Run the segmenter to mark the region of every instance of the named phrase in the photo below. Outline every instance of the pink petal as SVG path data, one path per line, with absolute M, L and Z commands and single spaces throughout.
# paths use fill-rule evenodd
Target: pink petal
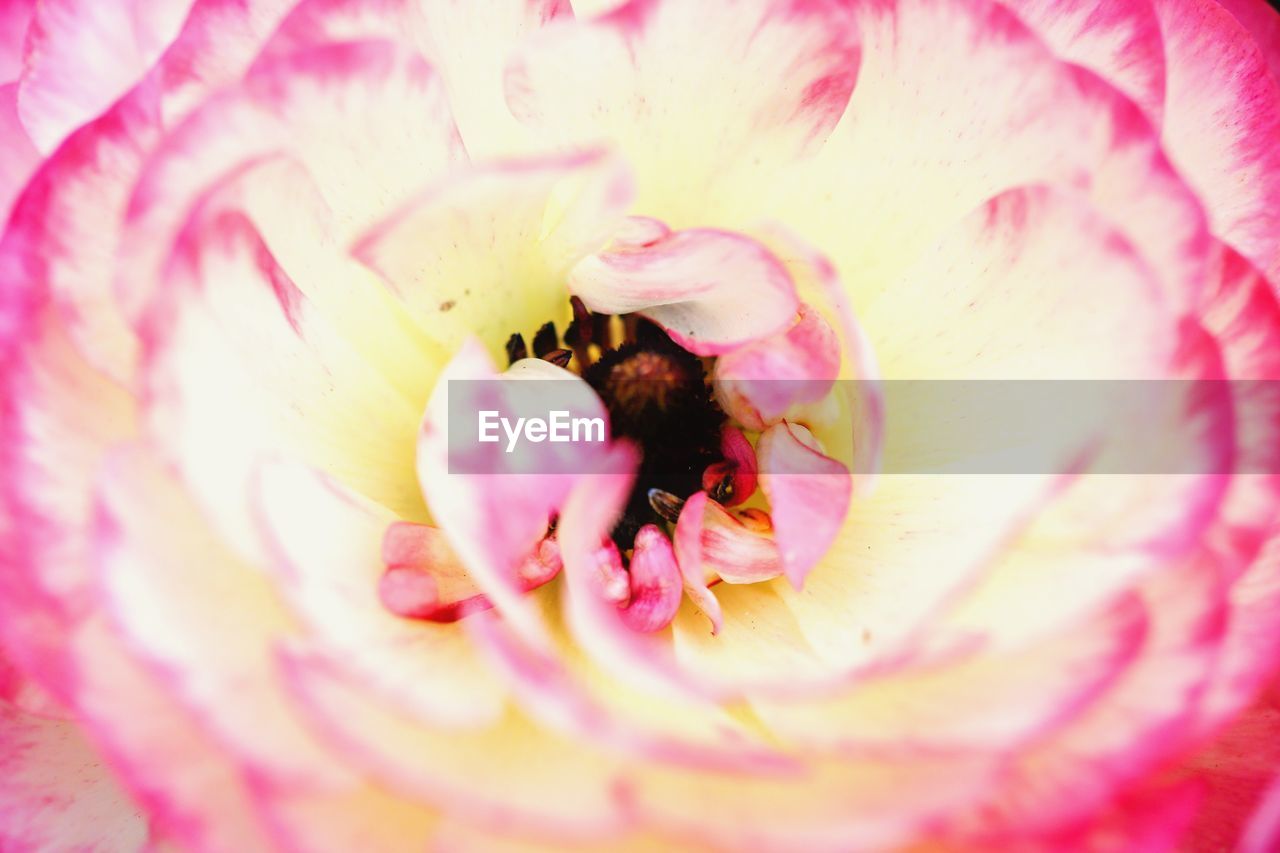
M 7 83 L 18 78 L 22 70 L 22 57 L 27 30 L 36 5 L 35 0 L 12 0 L 0 5 L 0 46 L 0 83 Z
M 718 598 L 707 588 L 702 551 L 703 520 L 708 497 L 705 492 L 698 492 L 688 498 L 681 510 L 675 530 L 674 547 L 685 590 L 691 601 L 705 613 L 711 622 L 713 635 L 718 634 L 723 624 L 723 617 Z
M 1158 0 L 1155 5 L 1164 33 L 1168 71 L 1166 109 L 1162 138 L 1171 158 L 1205 202 L 1213 232 L 1246 256 L 1265 274 L 1274 279 L 1280 270 L 1280 148 L 1272 143 L 1280 132 L 1280 88 L 1248 33 L 1230 13 L 1211 0 Z
M 681 576 L 670 540 L 656 525 L 646 525 L 637 532 L 629 566 L 630 582 L 630 597 L 628 605 L 621 609 L 623 621 L 634 630 L 646 633 L 664 629 L 670 623 L 679 607 L 682 595 Z
M 582 473 L 591 470 L 593 455 L 607 452 L 606 445 L 575 443 L 526 445 L 523 452 L 507 454 L 500 443 L 469 443 L 461 437 L 451 446 L 449 410 L 452 403 L 467 412 L 494 410 L 509 418 L 546 415 L 547 407 L 541 382 L 555 382 L 556 405 L 576 417 L 600 418 L 607 423 L 607 415 L 598 396 L 577 376 L 543 361 L 523 381 L 484 382 L 499 376 L 480 343 L 471 339 L 446 367 L 428 404 L 419 437 L 417 472 L 423 493 L 435 519 L 475 583 L 502 613 L 519 622 L 522 631 L 540 634 L 538 619 L 523 599 L 524 586 L 518 576 L 522 563 L 546 533 L 549 520 L 557 513 Z
M 769 534 L 772 529 L 763 529 L 751 516 L 735 517 L 714 501 L 707 499 L 702 517 L 700 542 L 702 565 L 728 584 L 750 584 L 771 579 L 783 573 L 784 568 L 777 544 Z M 688 570 L 697 571 L 691 562 Z M 694 524 L 692 516 L 689 523 Z
M 1083 0 L 1013 0 L 1005 4 L 1045 40 L 1058 56 L 1094 71 L 1138 104 L 1157 126 L 1164 107 L 1165 85 L 1165 60 L 1160 26 L 1151 8 L 1145 3 L 1094 4 Z
M 718 502 L 725 506 L 735 506 L 747 501 L 756 491 L 758 468 L 755 450 L 742 431 L 727 423 L 722 429 L 721 450 L 725 460 L 709 466 L 703 475 L 703 489 L 717 497 Z
M 761 485 L 769 501 L 779 551 L 786 575 L 797 589 L 801 587 L 807 574 L 828 549 L 843 525 L 849 508 L 852 490 L 852 480 L 848 469 L 813 446 L 813 439 L 803 426 L 784 422 L 771 427 L 762 434 L 757 445 L 761 471 Z
M 677 343 L 700 356 L 725 353 L 785 328 L 798 308 L 794 285 L 784 267 L 763 246 L 746 236 L 708 229 L 681 230 L 641 247 L 625 243 L 584 259 L 570 273 L 569 286 L 591 310 L 613 314 L 638 312 L 662 326 Z
M 407 522 L 394 522 L 387 530 L 383 543 L 383 559 L 388 569 L 379 582 L 379 597 L 392 613 L 406 617 L 449 621 L 490 606 L 445 542 L 443 534 L 436 528 Z
M 815 310 L 801 304 L 797 322 L 782 334 L 752 343 L 740 349 L 723 355 L 715 365 L 715 386 L 717 399 L 730 417 L 749 429 L 759 431 L 779 421 L 794 404 L 820 401 L 830 392 L 840 368 L 839 344 L 834 332 Z
M 1219 0 L 1219 4 L 1233 15 L 1236 20 L 1252 37 L 1255 44 L 1267 62 L 1273 77 L 1280 86 L 1280 12 L 1263 0 Z
M 16 85 L 12 83 L 0 83 L 0 223 L 7 222 L 12 205 L 40 162 L 38 153 L 18 121 L 16 110 Z
M 148 836 L 148 820 L 131 801 L 97 749 L 74 721 L 48 719 L 27 714 L 8 704 L 0 703 L 0 828 L 0 846 L 6 850 L 139 849 Z
M 193 0 L 170 3 L 153 0 L 135 0 L 122 8 L 84 0 L 54 0 L 39 3 L 28 34 L 26 64 L 19 91 L 19 112 L 30 136 L 42 152 L 50 152 L 68 133 L 97 116 L 138 81 L 178 33 Z

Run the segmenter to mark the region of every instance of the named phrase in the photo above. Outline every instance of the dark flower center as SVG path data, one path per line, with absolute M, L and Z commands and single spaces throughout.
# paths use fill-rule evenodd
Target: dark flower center
M 635 484 L 622 516 L 612 532 L 613 541 L 624 551 L 631 548 L 636 532 L 646 524 L 670 521 L 670 512 L 659 514 L 649 496 L 654 489 L 683 499 L 701 489 L 706 467 L 723 460 L 719 439 L 726 416 L 715 401 L 708 380 L 708 363 L 674 343 L 658 325 L 634 315 L 623 316 L 620 324 L 603 315 L 589 313 L 577 297 L 573 298 L 574 318 L 563 338 L 568 349 L 559 348 L 554 324 L 545 324 L 534 337 L 534 355 L 576 369 L 602 400 L 609 414 L 612 437 L 630 440 L 643 452 Z M 513 334 L 506 347 L 512 362 L 527 354 L 522 336 Z

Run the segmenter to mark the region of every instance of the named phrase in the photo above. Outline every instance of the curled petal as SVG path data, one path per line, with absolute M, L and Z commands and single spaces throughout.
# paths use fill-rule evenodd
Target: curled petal
M 643 526 L 636 534 L 633 553 L 630 563 L 630 602 L 621 612 L 624 622 L 634 630 L 647 633 L 662 629 L 670 623 L 679 607 L 681 599 L 680 573 L 671 542 L 657 526 L 652 524 Z
M 606 600 L 616 603 L 624 608 L 631 599 L 631 580 L 623 563 L 621 554 L 613 540 L 605 540 L 594 556 L 599 569 L 601 589 Z
M 692 229 L 674 232 L 643 245 L 634 244 L 632 235 L 602 252 L 585 258 L 570 272 L 569 286 L 591 310 L 611 314 L 638 312 L 662 326 L 678 344 L 699 355 L 709 356 L 728 352 L 786 327 L 799 305 L 793 281 L 781 263 L 759 243 L 741 235 L 710 229 Z
M 783 565 L 777 544 L 759 524 L 756 516 L 750 516 L 745 524 L 714 501 L 707 499 L 704 510 L 700 540 L 703 566 L 729 584 L 750 584 L 771 579 L 783 573 Z
M 383 557 L 388 569 L 379 581 L 379 595 L 383 604 L 395 615 L 437 621 L 451 621 L 474 611 L 491 607 L 469 576 L 438 528 L 407 522 L 395 522 L 388 529 L 383 541 Z
M 684 505 L 676 525 L 674 545 L 677 562 L 680 568 L 685 591 L 693 603 L 705 613 L 712 623 L 712 634 L 718 634 L 723 624 L 723 615 L 718 599 L 708 588 L 703 567 L 702 548 L 703 519 L 708 499 L 706 492 L 698 492 L 689 498 Z
M 852 484 L 848 468 L 822 453 L 804 427 L 784 422 L 773 426 L 761 436 L 758 445 L 760 458 L 762 487 L 769 498 L 778 547 L 787 577 L 797 589 L 801 586 L 806 575 L 831 545 L 844 521 L 850 504 Z
M 758 475 L 755 451 L 740 429 L 726 424 L 721 431 L 721 451 L 725 460 L 712 465 L 704 472 L 702 486 L 715 500 L 725 506 L 735 506 L 748 500 L 756 490 Z
M 830 392 L 840 366 L 839 341 L 829 324 L 811 307 L 801 304 L 798 321 L 785 333 L 751 344 L 721 357 L 716 363 L 715 382 L 717 399 L 732 418 L 750 429 L 759 430 L 779 421 L 793 404 L 818 402 Z

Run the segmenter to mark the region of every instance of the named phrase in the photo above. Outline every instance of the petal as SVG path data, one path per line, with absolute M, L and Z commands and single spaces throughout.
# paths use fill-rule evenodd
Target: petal
M 1280 12 L 1262 0 L 1219 0 L 1219 4 L 1233 15 L 1237 22 L 1249 32 L 1260 52 L 1267 62 L 1274 79 L 1280 84 Z
M 176 252 L 162 300 L 153 305 L 147 320 L 146 391 L 149 424 L 215 526 L 243 556 L 260 557 L 264 550 L 245 500 L 256 464 L 268 457 L 293 458 L 312 463 L 407 519 L 425 520 L 424 506 L 413 473 L 413 450 L 420 402 L 407 398 L 353 349 L 282 270 L 254 227 L 240 211 L 224 210 L 216 197 L 193 220 Z
M 807 574 L 826 552 L 843 525 L 849 509 L 852 487 L 850 472 L 843 464 L 824 455 L 804 427 L 784 422 L 771 427 L 762 434 L 757 446 L 761 471 L 761 486 L 769 501 L 777 545 L 785 574 L 798 590 Z
M 1007 655 L 978 655 L 937 666 L 907 667 L 884 674 L 869 673 L 832 698 L 820 697 L 792 702 L 757 700 L 752 705 L 770 728 L 787 742 L 810 749 L 873 754 L 927 755 L 971 751 L 986 753 L 1013 753 L 1067 724 L 1107 690 L 1133 661 L 1144 640 L 1148 617 L 1135 597 L 1124 600 L 1088 626 L 1088 631 L 1066 632 L 1049 640 Z
M 702 567 L 729 584 L 749 584 L 771 579 L 783 573 L 782 559 L 775 541 L 758 529 L 746 526 L 743 521 L 728 512 L 715 501 L 706 500 L 702 519 L 700 542 Z M 690 562 L 690 571 L 695 570 Z
M 0 82 L 6 83 L 19 77 L 23 64 L 22 57 L 26 33 L 36 5 L 35 0 L 13 0 L 0 7 L 0 33 L 5 34 L 0 40 Z
M 517 45 L 531 34 L 554 21 L 573 17 L 568 0 L 486 0 L 461 4 L 446 0 L 413 0 L 409 4 L 410 28 L 426 56 L 441 69 L 462 134 L 472 158 L 507 156 L 546 148 L 538 143 L 537 135 L 515 121 L 505 102 L 503 82 L 504 62 Z
M 138 656 L 209 731 L 212 736 L 258 772 L 301 786 L 332 787 L 347 780 L 344 772 L 299 724 L 287 699 L 280 692 L 271 648 L 290 632 L 292 620 L 258 570 L 237 562 L 211 533 L 182 491 L 153 456 L 134 447 L 112 453 L 102 475 L 95 522 L 95 558 L 105 597 L 104 605 Z
M 818 402 L 830 392 L 840 367 L 839 345 L 834 331 L 817 312 L 801 304 L 797 322 L 782 334 L 756 342 L 722 356 L 716 363 L 714 381 L 717 399 L 733 419 L 750 429 L 760 430 L 779 421 L 793 404 Z
M 478 412 L 493 410 L 510 419 L 547 415 L 549 397 L 571 417 L 597 418 L 607 424 L 607 414 L 600 399 L 579 377 L 543 361 L 537 370 L 515 371 L 510 379 L 498 381 L 492 362 L 479 341 L 469 340 L 447 366 L 428 405 L 418 438 L 417 473 L 422 492 L 436 521 L 476 584 L 502 613 L 519 622 L 520 630 L 533 637 L 543 634 L 536 616 L 521 598 L 526 587 L 518 575 L 523 562 L 547 532 L 548 523 L 562 505 L 580 475 L 591 470 L 596 455 L 605 452 L 605 444 L 538 444 L 535 452 L 524 446 L 522 453 L 507 453 L 500 442 L 488 443 L 469 437 Z
M 1157 125 L 1164 107 L 1165 87 L 1165 58 L 1159 22 L 1151 5 L 1145 2 L 1097 5 L 1075 0 L 1064 2 L 1046 2 L 1042 0 L 1011 0 L 1006 5 L 1015 12 L 1063 59 L 1086 67 L 1098 74 L 1138 104 Z
M 583 260 L 570 273 L 569 286 L 591 310 L 609 314 L 638 312 L 662 326 L 677 344 L 699 355 L 719 355 L 786 328 L 798 309 L 794 284 L 783 266 L 759 243 L 742 235 L 707 229 L 674 232 L 640 246 L 624 242 Z
M 1209 0 L 1158 0 L 1155 5 L 1164 33 L 1168 69 L 1166 107 L 1162 139 L 1172 159 L 1204 201 L 1214 233 L 1236 248 L 1273 280 L 1280 272 L 1280 147 L 1270 143 L 1280 132 L 1280 87 L 1246 31 L 1229 12 Z
M 295 640 L 292 646 L 298 653 L 331 662 L 373 694 L 426 725 L 465 729 L 489 724 L 500 715 L 506 690 L 458 626 L 398 618 L 385 608 L 379 596 L 379 581 L 388 549 L 399 566 L 401 559 L 416 560 L 420 554 L 407 555 L 394 545 L 399 536 L 388 534 L 395 517 L 386 510 L 358 497 L 311 468 L 275 461 L 259 468 L 254 497 L 256 520 L 271 545 L 272 558 L 267 567 L 287 601 L 308 630 L 307 638 Z
M 737 206 L 743 187 L 753 187 L 822 138 L 843 109 L 857 69 L 857 45 L 846 15 L 836 4 L 753 1 L 735 5 L 682 3 L 677 0 L 634 0 L 589 23 L 558 22 L 535 35 L 514 55 L 507 73 L 507 98 L 515 115 L 551 141 L 570 146 L 592 139 L 615 140 L 637 171 L 638 211 L 681 227 L 714 223 L 741 223 L 744 212 Z
M 635 631 L 652 632 L 664 628 L 670 623 L 679 607 L 682 594 L 681 577 L 671 542 L 663 532 L 654 525 L 645 525 L 636 534 L 633 553 L 628 567 L 631 580 L 629 602 L 621 611 L 623 621 Z
M 0 845 L 10 850 L 139 849 L 147 838 L 147 820 L 128 797 L 101 756 L 74 722 L 33 716 L 0 701 L 0 741 L 3 745 L 3 773 L 0 777 Z
M 7 222 L 12 205 L 40 162 L 38 153 L 18 121 L 15 98 L 16 88 L 15 83 L 0 84 L 0 222 Z
M 19 111 L 28 133 L 42 152 L 50 152 L 71 131 L 100 114 L 142 77 L 179 31 L 193 0 L 169 3 L 140 0 L 126 4 L 126 8 L 110 7 L 87 0 L 53 0 L 39 3 L 28 36 L 26 65 L 19 90 Z
M 630 197 L 629 179 L 622 163 L 598 151 L 569 157 L 501 163 L 464 172 L 428 188 L 357 241 L 353 254 L 383 277 L 429 336 L 452 352 L 468 335 L 477 335 L 497 358 L 510 335 L 517 332 L 530 336 L 546 321 L 555 321 L 562 330 L 568 321 L 569 301 L 564 282 L 571 265 L 606 242 Z
M 395 615 L 441 621 L 452 621 L 477 609 L 484 609 L 490 606 L 470 579 L 461 563 L 448 547 L 443 534 L 435 527 L 407 522 L 394 522 L 387 528 L 382 547 L 383 559 L 388 569 L 379 581 L 379 598 Z
M 685 591 L 694 605 L 701 609 L 711 622 L 713 635 L 718 634 L 724 620 L 718 599 L 707 587 L 702 556 L 702 522 L 708 497 L 705 492 L 697 492 L 685 502 L 677 522 L 673 543 Z

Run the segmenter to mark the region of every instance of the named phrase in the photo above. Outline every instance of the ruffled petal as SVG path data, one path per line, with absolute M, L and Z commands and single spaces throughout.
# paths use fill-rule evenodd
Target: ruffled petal
M 172 3 L 136 0 L 122 7 L 83 0 L 53 0 L 39 4 L 28 33 L 26 63 L 19 90 L 19 111 L 28 133 L 42 152 L 50 152 L 70 132 L 101 113 L 143 76 L 179 31 L 193 0 Z
M 1280 274 L 1280 151 L 1273 141 L 1280 135 L 1280 88 L 1255 44 L 1233 15 L 1211 0 L 1157 0 L 1155 5 L 1164 33 L 1168 69 L 1166 107 L 1161 137 L 1171 157 L 1204 201 L 1214 233 L 1236 248 L 1273 280 Z

